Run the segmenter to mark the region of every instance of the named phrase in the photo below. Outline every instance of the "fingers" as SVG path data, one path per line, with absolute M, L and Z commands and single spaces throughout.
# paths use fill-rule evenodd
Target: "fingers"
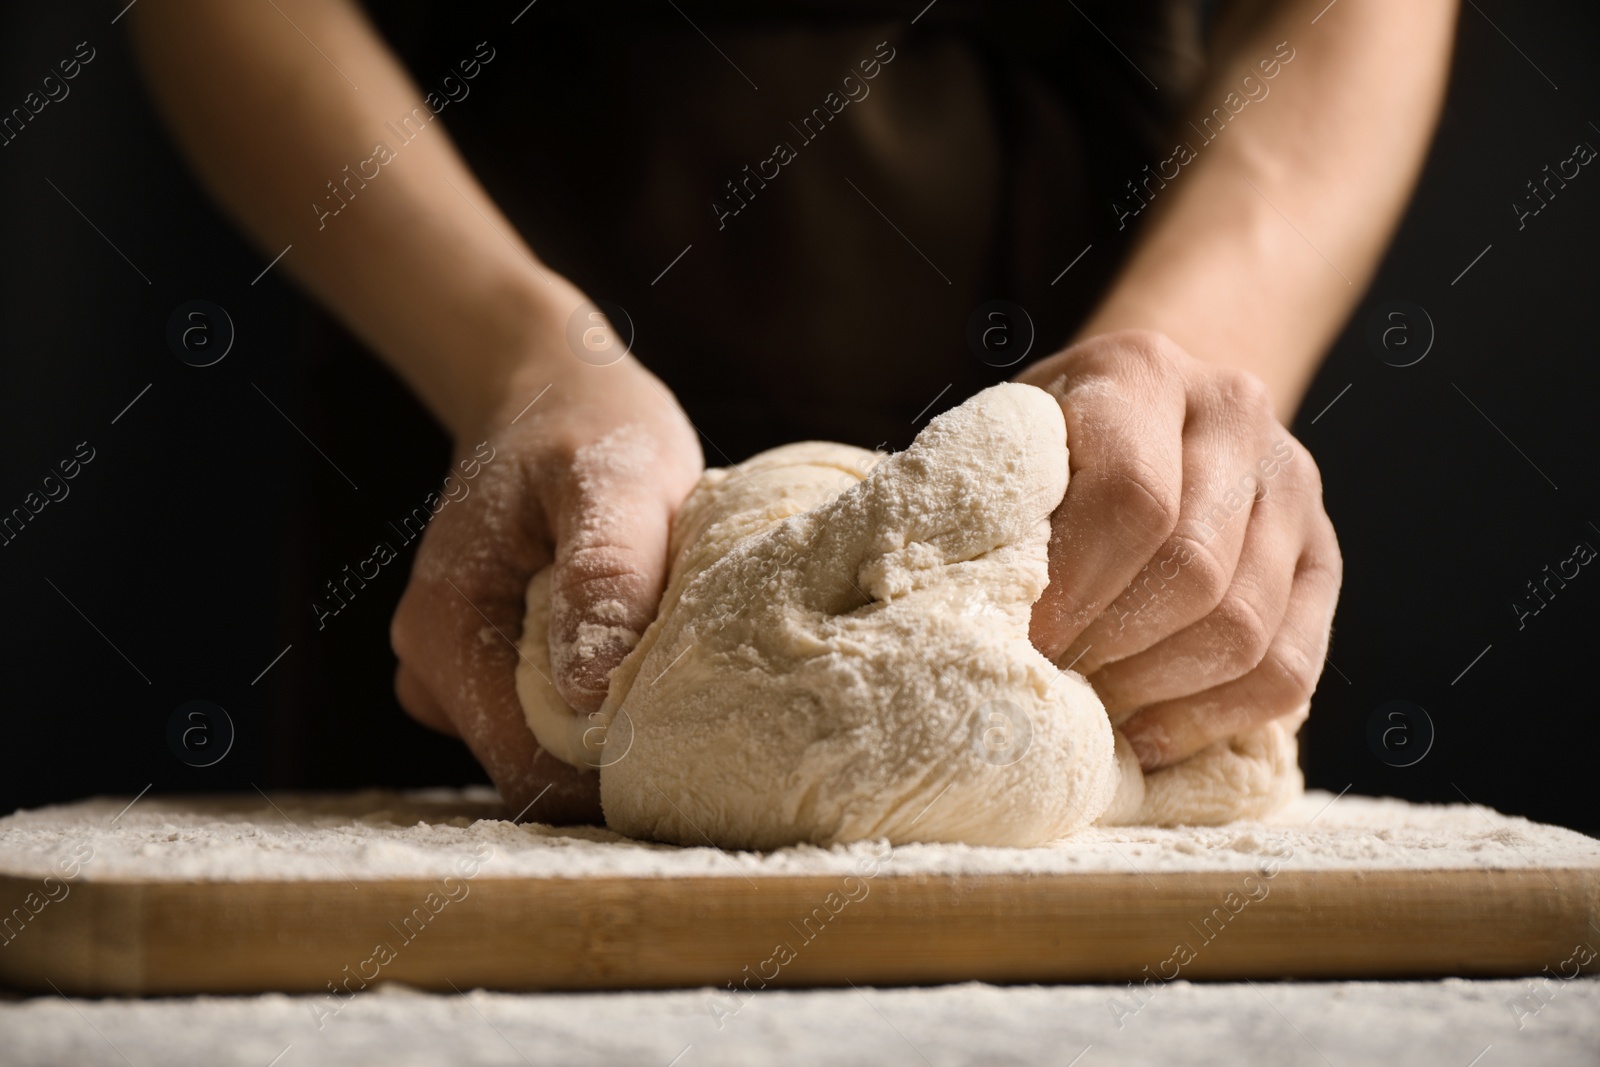
M 434 508 L 390 633 L 402 668 L 395 683 L 407 710 L 422 721 L 439 727 L 442 714 L 486 769 L 508 804 L 526 818 L 557 822 L 599 820 L 598 775 L 561 762 L 537 744 L 515 689 L 527 589 L 534 574 L 552 568 L 551 648 L 556 671 L 536 665 L 580 713 L 595 709 L 605 694 L 608 676 L 652 617 L 663 586 L 669 517 L 698 479 L 703 466 L 695 431 L 664 387 L 633 360 L 573 371 L 560 361 L 531 358 L 505 387 L 506 408 L 489 419 L 499 429 L 460 466 L 480 470 L 470 492 Z M 555 390 L 536 411 L 533 402 Z
M 1152 647 L 1213 612 L 1230 593 L 1257 499 L 1266 486 L 1256 467 L 1262 458 L 1272 460 L 1269 434 L 1275 430 L 1286 440 L 1272 415 L 1266 387 L 1252 378 L 1208 374 L 1191 387 L 1183 439 L 1183 479 L 1180 514 L 1175 529 L 1111 607 L 1083 632 L 1068 658 L 1083 652 L 1078 669 L 1084 674 Z M 1275 509 L 1277 521 L 1265 536 L 1286 536 L 1293 541 L 1281 562 L 1285 590 L 1300 545 L 1303 522 L 1296 513 Z
M 1056 395 L 1067 421 L 1071 481 L 1052 521 L 1049 588 L 1035 607 L 1030 635 L 1043 653 L 1089 677 L 1148 769 L 1178 761 L 1215 741 L 1303 707 L 1320 674 L 1340 578 L 1338 546 L 1324 511 L 1315 464 L 1275 418 L 1267 389 L 1250 375 L 1202 364 L 1159 335 L 1129 331 L 1090 339 L 1032 368 L 1022 377 Z
M 1153 704 L 1135 713 L 1121 727 L 1147 771 L 1178 762 L 1221 738 L 1240 733 L 1295 710 L 1308 701 L 1322 672 L 1341 576 L 1341 562 L 1332 526 L 1319 511 L 1296 567 L 1285 610 L 1260 662 L 1244 676 L 1192 695 Z
M 528 809 L 524 818 L 550 822 L 596 821 L 599 816 L 597 777 L 559 763 L 542 752 L 527 726 L 513 686 L 524 591 L 530 574 L 549 560 L 541 537 L 544 522 L 515 462 L 508 456 L 485 465 L 474 494 L 442 510 L 427 527 L 409 583 L 391 625 L 391 642 L 404 667 L 397 677 L 397 692 L 409 712 L 426 723 L 441 710 L 488 773 L 513 813 Z
M 1124 334 L 1090 341 L 1070 351 L 1070 369 L 1062 374 L 1060 361 L 1046 360 L 1023 377 L 1052 391 L 1061 404 L 1067 422 L 1070 479 L 1064 499 L 1054 515 L 1049 550 L 1049 586 L 1034 608 L 1031 633 L 1035 646 L 1055 660 L 1129 584 L 1171 534 L 1179 517 L 1183 476 L 1184 388 L 1172 370 L 1171 344 L 1152 334 Z
M 665 492 L 657 466 L 657 445 L 644 433 L 625 426 L 575 451 L 570 473 L 557 492 L 554 505 L 557 548 L 551 586 L 550 652 L 558 692 L 580 715 L 597 710 L 606 697 L 610 673 L 632 649 L 655 614 L 665 584 L 670 517 L 682 494 Z
M 1234 521 L 1244 536 L 1237 566 L 1209 614 L 1145 649 L 1091 673 L 1090 680 L 1114 723 L 1140 707 L 1196 693 L 1244 676 L 1264 659 L 1279 622 L 1288 610 L 1296 565 L 1306 538 L 1307 512 L 1303 495 L 1283 477 L 1275 488 L 1262 483 L 1248 523 Z M 1178 602 L 1189 575 L 1178 567 L 1155 593 L 1148 614 L 1155 614 L 1159 597 Z M 1190 604 L 1211 601 L 1210 589 L 1194 590 L 1215 577 L 1198 576 L 1189 586 Z M 1180 607 L 1162 618 L 1183 617 L 1188 608 Z M 1085 633 L 1085 638 L 1096 637 L 1098 622 Z M 1106 645 L 1115 645 L 1115 634 L 1103 639 Z

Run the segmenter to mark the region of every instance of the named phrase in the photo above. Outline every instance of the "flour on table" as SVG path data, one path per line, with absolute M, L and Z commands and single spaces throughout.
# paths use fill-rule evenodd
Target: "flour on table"
M 530 727 L 551 755 L 598 772 L 607 826 L 630 836 L 681 843 L 765 849 L 804 842 L 825 845 L 867 840 L 1033 846 L 1055 840 L 1095 823 L 1214 823 L 1267 814 L 1302 791 L 1293 735 L 1305 713 L 1214 745 L 1181 763 L 1145 777 L 1086 680 L 1048 661 L 1028 640 L 1030 610 L 1048 582 L 1049 517 L 1066 493 L 1067 433 L 1057 401 L 1034 387 L 1009 384 L 992 387 L 932 421 L 907 451 L 887 457 L 839 444 L 805 442 L 765 452 L 733 468 L 709 470 L 681 508 L 672 530 L 671 571 L 658 616 L 614 673 L 600 711 L 579 718 L 550 685 L 549 575 L 541 571 L 529 585 L 517 685 Z
M 458 873 L 462 859 L 485 856 L 480 877 L 540 879 L 615 878 L 842 877 L 874 859 L 882 877 L 966 877 L 1124 873 L 1152 877 L 1210 871 L 1254 872 L 1271 860 L 1286 870 L 1535 870 L 1543 868 L 1600 868 L 1600 840 L 1469 804 L 1427 805 L 1310 790 L 1268 817 L 1213 827 L 1093 826 L 1062 842 L 1035 848 L 1002 848 L 946 843 L 887 846 L 878 841 L 826 846 L 799 845 L 766 852 L 728 852 L 706 846 L 680 848 L 629 838 L 602 827 L 519 824 L 490 787 L 463 790 L 367 791 L 344 794 L 249 793 L 235 796 L 142 796 L 105 797 L 19 812 L 0 818 L 0 875 L 36 880 L 75 869 L 88 882 L 243 882 L 428 880 Z

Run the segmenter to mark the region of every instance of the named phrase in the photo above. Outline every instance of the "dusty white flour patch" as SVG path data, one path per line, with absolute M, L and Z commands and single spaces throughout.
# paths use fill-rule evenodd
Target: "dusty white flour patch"
M 566 571 L 567 582 L 582 582 L 585 603 L 583 614 L 570 602 L 566 587 L 552 585 L 552 619 L 558 624 L 550 637 L 549 657 L 555 675 L 575 679 L 580 689 L 598 696 L 605 692 L 605 671 L 637 644 L 647 617 L 630 617 L 629 603 L 638 601 L 633 565 L 616 542 L 630 531 L 625 511 L 612 502 L 619 496 L 616 485 L 638 482 L 648 477 L 656 442 L 643 428 L 628 423 L 577 450 L 570 468 L 581 506 L 574 511 L 578 524 L 558 533 L 558 565 Z
M 1120 987 L 1085 985 L 999 987 L 972 983 L 917 989 L 829 989 L 761 992 L 738 1017 L 719 1030 L 706 1009 L 710 990 L 585 994 L 420 993 L 399 986 L 362 994 L 321 1032 L 313 1025 L 317 997 L 282 996 L 67 1000 L 51 995 L 0 1006 L 0 1064 L 69 1064 L 80 1067 L 174 1064 L 261 1067 L 293 1045 L 276 1067 L 405 1067 L 441 1064 L 560 1064 L 564 1067 L 635 1064 L 683 1067 L 738 1067 L 769 1063 L 816 1063 L 839 1067 L 922 1067 L 959 1064 L 1067 1066 L 1079 1055 L 1078 1067 L 1317 1067 L 1376 1064 L 1445 1067 L 1502 1067 L 1509 1064 L 1593 1064 L 1600 1041 L 1600 978 L 1569 981 L 1543 1010 L 1520 1030 L 1507 1002 L 1528 996 L 1528 980 L 1411 982 L 1171 983 L 1151 1007 L 1118 1029 L 1105 1004 Z
M 54 994 L 0 1006 L 0 1064 L 71 1064 L 75 1067 L 128 1067 L 126 1062 L 261 1067 L 293 1045 L 277 1067 L 552 1063 L 580 1067 L 625 1063 L 685 1067 L 742 1067 L 755 1063 L 823 1063 L 839 1067 L 926 1067 L 930 1064 L 1065 1065 L 1081 1054 L 1078 1067 L 1316 1067 L 1401 1063 L 1411 1067 L 1465 1067 L 1492 1045 L 1477 1065 L 1593 1063 L 1600 1040 L 1600 978 L 1567 982 L 1550 1004 L 1520 1030 L 1506 1003 L 1529 994 L 1527 980 L 1410 982 L 1170 983 L 1157 1003 L 1119 1030 L 1105 1007 L 1117 987 L 1086 985 L 996 987 L 973 983 L 918 989 L 825 989 L 758 993 L 748 1009 L 719 1031 L 705 1008 L 710 990 L 588 994 L 419 993 L 399 986 L 362 994 L 322 1032 L 313 1025 L 316 998 L 284 996 L 66 1000 Z
M 510 815 L 489 788 L 400 792 L 369 791 L 342 795 L 272 795 L 277 809 L 258 796 L 143 798 L 116 819 L 130 798 L 103 798 L 21 812 L 0 819 L 0 873 L 42 877 L 85 843 L 94 850 L 78 877 L 91 880 L 352 880 L 441 877 L 485 841 L 495 849 L 482 877 L 568 878 L 602 876 L 676 877 L 844 874 L 890 847 L 881 841 L 830 847 L 798 846 L 767 852 L 734 852 L 643 843 L 601 828 L 559 828 L 506 822 Z M 1251 870 L 1272 856 L 1286 869 L 1436 869 L 1600 866 L 1600 840 L 1471 805 L 1415 805 L 1395 800 L 1311 792 L 1267 820 L 1201 828 L 1090 828 L 1054 845 L 1024 849 L 943 844 L 900 845 L 880 867 L 883 877 L 949 872 L 961 874 Z

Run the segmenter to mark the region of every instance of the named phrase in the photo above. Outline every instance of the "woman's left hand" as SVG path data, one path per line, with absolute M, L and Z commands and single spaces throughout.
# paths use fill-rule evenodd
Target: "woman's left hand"
M 1018 379 L 1044 388 L 1057 398 L 1067 419 L 1070 479 L 1065 498 L 1052 517 L 1049 586 L 1034 608 L 1031 638 L 1045 655 L 1086 675 L 1148 770 L 1175 763 L 1215 741 L 1292 712 L 1306 704 L 1321 674 L 1341 579 L 1341 557 L 1332 525 L 1323 508 L 1320 476 L 1313 458 L 1276 418 L 1267 387 L 1247 372 L 1216 367 L 1191 357 L 1163 334 L 1125 330 L 1090 338 L 1029 367 Z

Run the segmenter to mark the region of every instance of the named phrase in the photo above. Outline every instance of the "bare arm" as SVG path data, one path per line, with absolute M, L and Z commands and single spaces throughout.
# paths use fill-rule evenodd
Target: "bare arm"
M 599 818 L 597 779 L 543 754 L 526 725 L 513 684 L 525 589 L 535 571 L 553 565 L 552 680 L 569 706 L 591 712 L 604 696 L 607 676 L 654 614 L 665 579 L 667 524 L 702 469 L 698 439 L 669 392 L 630 355 L 597 367 L 568 349 L 566 321 L 585 299 L 571 284 L 541 264 L 470 173 L 415 85 L 350 0 L 143 0 L 132 13 L 135 46 L 157 103 L 204 184 L 271 257 L 293 244 L 282 263 L 412 386 L 455 437 L 457 464 L 475 489 L 434 510 L 391 628 L 399 701 L 416 719 L 465 739 L 513 809 L 545 822 Z M 491 49 L 464 59 L 493 62 Z
M 539 263 L 464 165 L 439 118 L 351 0 L 286 0 L 218 3 L 214 0 L 145 0 L 130 12 L 133 39 L 150 88 L 179 143 L 209 190 L 271 257 L 292 244 L 281 264 L 392 364 L 452 431 L 479 420 L 546 319 L 563 322 L 582 297 Z M 389 164 L 368 163 L 380 143 L 395 153 Z M 420 132 L 404 143 L 395 133 L 404 117 Z
M 1213 73 L 1169 160 L 1156 162 L 1117 211 L 1145 225 L 1132 257 L 1073 345 L 1021 375 L 1058 395 L 1069 427 L 1071 482 L 1053 521 L 1051 584 L 1033 611 L 1034 643 L 1087 674 L 1149 769 L 1305 707 L 1322 671 L 1343 567 L 1314 459 L 1285 429 L 1323 353 L 1368 284 L 1416 179 L 1445 89 L 1456 6 L 1453 0 L 1279 0 L 1243 0 L 1219 28 Z
M 1338 0 L 1291 0 L 1268 4 L 1245 1 L 1229 11 L 1217 35 L 1213 73 L 1198 97 L 1192 120 L 1175 134 L 1196 156 L 1171 181 L 1138 187 L 1148 204 L 1140 243 L 1108 296 L 1080 332 L 1080 339 L 1127 328 L 1156 329 L 1205 362 L 1251 372 L 1268 384 L 1284 422 L 1292 415 L 1324 352 L 1372 278 L 1420 171 L 1445 91 L 1457 6 L 1456 0 Z M 1204 123 L 1215 107 L 1229 121 Z

